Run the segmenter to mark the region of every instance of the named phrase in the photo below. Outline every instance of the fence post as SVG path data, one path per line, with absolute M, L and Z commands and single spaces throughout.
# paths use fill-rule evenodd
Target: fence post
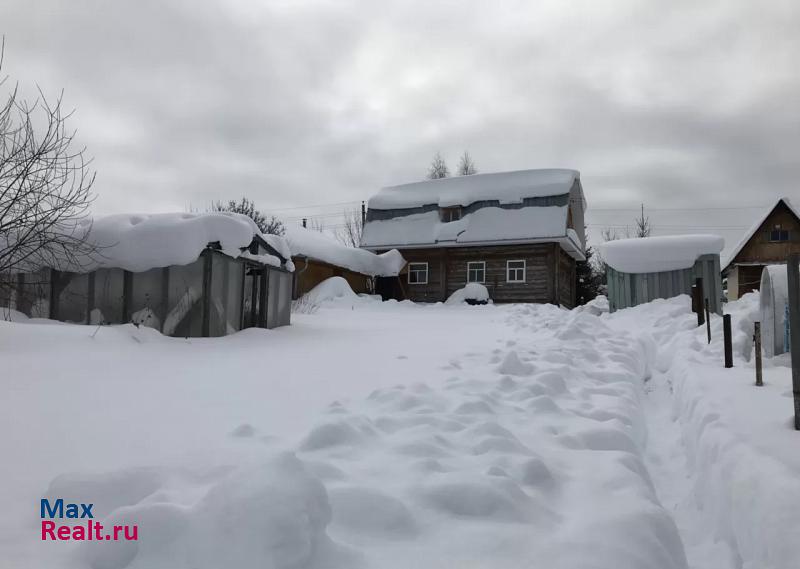
M 697 314 L 698 327 L 703 325 L 705 322 L 703 301 L 704 297 L 703 288 L 703 283 L 702 278 L 696 278 L 695 284 L 692 288 L 692 308 Z
M 723 317 L 724 354 L 725 368 L 732 368 L 733 366 L 732 346 L 731 315 L 726 313 Z
M 761 334 L 761 322 L 754 322 L 754 333 L 755 355 L 756 386 L 763 386 L 762 373 Z
M 794 253 L 789 256 L 787 263 L 789 318 L 789 341 L 791 350 L 792 376 L 795 422 L 795 429 L 800 431 L 800 269 L 798 265 L 800 261 L 800 254 Z
M 704 301 L 705 316 L 707 329 L 707 343 L 710 344 L 711 342 L 711 324 L 710 319 L 709 300 L 706 298 Z

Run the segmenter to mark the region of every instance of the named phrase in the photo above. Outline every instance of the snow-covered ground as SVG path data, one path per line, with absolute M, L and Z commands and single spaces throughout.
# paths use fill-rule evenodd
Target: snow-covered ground
M 722 370 L 719 322 L 714 318 L 715 342 L 707 347 L 703 330 L 695 330 L 688 297 L 659 302 L 610 315 L 602 313 L 602 304 L 569 312 L 550 306 L 426 306 L 343 296 L 309 314 L 295 314 L 292 326 L 269 331 L 251 329 L 225 338 L 184 340 L 164 337 L 149 329 L 1 322 L 0 468 L 0 567 L 136 568 L 475 567 L 766 569 L 796 567 L 800 503 L 800 440 L 790 428 L 789 369 L 769 361 L 763 388 L 753 388 L 748 335 L 757 301 L 747 297 L 733 306 L 737 358 L 734 370 Z M 139 524 L 139 542 L 73 544 L 40 540 L 38 501 L 41 496 L 94 503 L 96 517 Z

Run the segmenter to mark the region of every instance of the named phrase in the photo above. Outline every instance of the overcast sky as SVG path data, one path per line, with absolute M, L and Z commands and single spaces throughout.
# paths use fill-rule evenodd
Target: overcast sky
M 580 169 L 593 225 L 624 224 L 634 213 L 602 208 L 633 208 L 643 201 L 663 227 L 708 223 L 713 227 L 748 225 L 757 209 L 703 211 L 701 216 L 670 215 L 659 208 L 760 206 L 781 195 L 800 196 L 800 1 L 745 0 L 644 2 L 622 1 L 346 1 L 80 0 L 4 0 L 0 5 L 0 32 L 6 36 L 5 72 L 28 93 L 37 82 L 48 95 L 64 89 L 66 106 L 77 109 L 72 120 L 98 171 L 96 212 L 186 210 L 219 199 L 250 195 L 260 207 L 287 215 L 336 209 L 285 209 L 361 201 L 381 186 L 420 179 L 436 150 L 454 167 L 459 153 L 468 148 L 482 172 L 547 167 Z

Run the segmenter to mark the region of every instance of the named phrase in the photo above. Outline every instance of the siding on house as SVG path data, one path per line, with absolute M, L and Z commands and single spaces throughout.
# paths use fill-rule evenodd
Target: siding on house
M 433 302 L 444 301 L 454 292 L 467 284 L 467 268 L 470 261 L 485 261 L 485 284 L 493 301 L 497 303 L 523 302 L 542 303 L 556 303 L 572 308 L 575 302 L 575 260 L 565 253 L 558 244 L 549 243 L 500 246 L 405 249 L 401 252 L 409 264 L 424 262 L 428 264 L 428 282 L 424 284 L 412 284 L 408 282 L 407 272 L 401 275 L 405 297 L 416 302 Z M 511 260 L 525 260 L 525 283 L 507 282 L 507 263 Z
M 293 289 L 293 299 L 297 299 L 311 290 L 317 285 L 327 279 L 336 276 L 344 278 L 348 283 L 353 291 L 357 293 L 372 293 L 372 278 L 367 275 L 317 260 L 299 256 L 294 256 L 292 260 L 295 266 Z

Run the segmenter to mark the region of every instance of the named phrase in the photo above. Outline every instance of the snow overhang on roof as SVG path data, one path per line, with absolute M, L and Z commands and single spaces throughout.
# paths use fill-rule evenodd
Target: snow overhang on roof
M 290 257 L 282 254 L 280 249 L 287 250 L 286 245 L 281 245 L 282 238 L 275 236 L 262 236 L 256 224 L 247 216 L 226 212 L 201 213 L 118 214 L 85 219 L 69 231 L 73 238 L 86 240 L 96 251 L 83 253 L 76 259 L 63 260 L 56 269 L 77 272 L 88 272 L 102 268 L 118 268 L 134 272 L 141 272 L 156 268 L 187 265 L 195 261 L 205 249 L 211 247 L 233 258 L 244 256 L 254 258 L 247 250 L 254 241 L 261 239 L 269 254 L 258 256 L 263 263 L 278 266 Z M 31 271 L 51 264 L 32 260 L 30 264 Z
M 524 198 L 530 198 L 568 194 L 580 175 L 578 171 L 565 169 L 539 169 L 494 173 L 490 173 L 422 181 L 383 188 L 368 201 L 369 209 L 389 210 L 414 208 L 434 204 L 440 207 L 463 206 L 482 200 L 498 200 L 501 204 L 522 202 Z
M 760 215 L 758 219 L 747 231 L 742 238 L 730 252 L 726 254 L 726 258 L 722 262 L 723 271 L 727 270 L 729 266 L 776 208 L 783 202 L 790 211 L 800 220 L 800 213 L 793 206 L 788 198 L 782 197 L 777 200 L 774 204 Z
M 405 265 L 405 260 L 399 252 L 394 250 L 378 255 L 367 250 L 345 246 L 332 238 L 320 232 L 296 226 L 287 226 L 285 235 L 292 257 L 304 257 L 347 269 L 359 273 L 370 276 L 397 276 Z
M 708 254 L 719 254 L 724 246 L 724 239 L 716 235 L 701 235 L 679 235 L 624 239 L 607 242 L 600 245 L 600 252 L 606 264 L 619 272 L 628 273 L 644 273 L 661 272 L 691 268 L 700 256 Z

